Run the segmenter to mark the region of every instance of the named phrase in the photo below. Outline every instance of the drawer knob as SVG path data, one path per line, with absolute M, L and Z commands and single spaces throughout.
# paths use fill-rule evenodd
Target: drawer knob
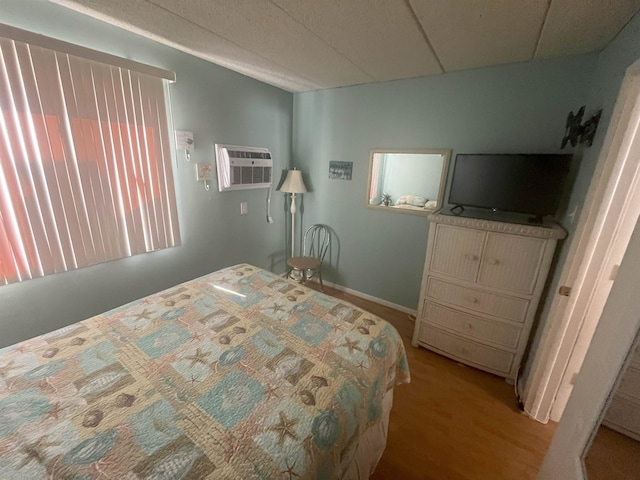
M 500 261 L 498 259 L 490 258 L 486 261 L 491 265 L 499 265 L 500 263 Z
M 477 297 L 473 297 L 472 299 L 472 303 L 474 304 L 478 304 L 480 301 Z
M 480 258 L 477 255 L 473 254 L 466 254 L 465 256 L 468 260 L 472 261 L 476 261 Z
M 465 328 L 469 329 L 467 330 L 471 330 L 473 329 L 473 325 L 470 323 L 465 323 Z

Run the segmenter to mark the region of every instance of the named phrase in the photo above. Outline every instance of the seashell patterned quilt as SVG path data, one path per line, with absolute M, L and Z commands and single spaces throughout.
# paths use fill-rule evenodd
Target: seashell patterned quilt
M 246 479 L 339 478 L 351 460 L 363 434 L 381 420 L 383 395 L 397 384 L 409 382 L 409 370 L 402 341 L 393 326 L 366 311 L 250 265 L 242 264 L 207 275 L 62 329 L 0 350 L 0 479 L 170 479 L 189 478 Z

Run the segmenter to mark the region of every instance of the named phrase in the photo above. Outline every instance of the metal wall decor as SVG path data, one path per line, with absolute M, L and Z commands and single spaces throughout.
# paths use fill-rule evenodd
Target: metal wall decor
M 589 148 L 592 144 L 602 112 L 602 109 L 598 110 L 594 115 L 583 124 L 582 121 L 586 107 L 582 105 L 577 114 L 574 115 L 573 111 L 569 112 L 567 117 L 565 135 L 562 140 L 561 147 L 562 150 L 569 142 L 573 148 L 579 143 L 584 144 Z

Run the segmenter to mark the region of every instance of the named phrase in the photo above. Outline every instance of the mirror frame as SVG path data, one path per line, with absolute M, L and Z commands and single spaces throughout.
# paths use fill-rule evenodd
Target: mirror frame
M 417 149 L 372 148 L 370 152 L 368 179 L 366 186 L 365 199 L 365 207 L 372 209 L 398 213 L 422 216 L 426 216 L 435 212 L 441 209 L 443 205 L 444 196 L 452 150 L 450 149 L 427 149 L 425 148 Z M 370 199 L 369 194 L 371 187 L 373 162 L 375 154 L 438 154 L 443 156 L 443 166 L 440 181 L 436 207 L 432 209 L 420 211 L 411 209 L 391 208 L 378 205 L 373 205 L 369 204 Z

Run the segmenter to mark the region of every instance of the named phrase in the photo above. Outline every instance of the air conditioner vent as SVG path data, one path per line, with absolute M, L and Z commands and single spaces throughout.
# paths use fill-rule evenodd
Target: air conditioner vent
M 261 188 L 271 187 L 273 163 L 270 152 L 265 148 L 247 147 L 217 144 L 215 146 L 216 152 L 217 168 L 219 191 L 224 191 Z

